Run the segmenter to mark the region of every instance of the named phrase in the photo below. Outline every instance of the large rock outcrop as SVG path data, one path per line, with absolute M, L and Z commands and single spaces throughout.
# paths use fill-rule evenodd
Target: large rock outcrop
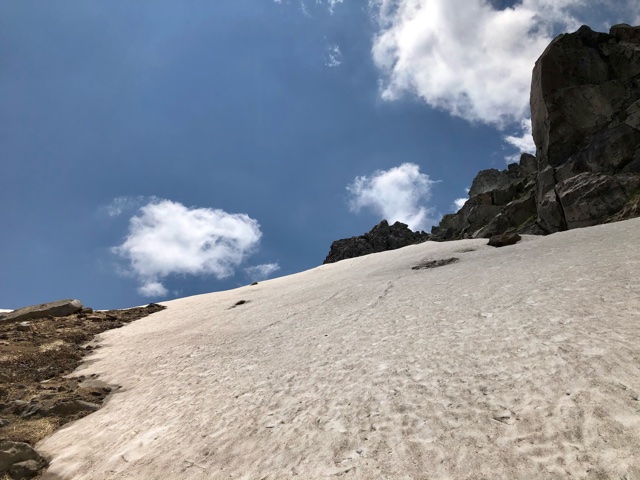
M 448 240 L 476 237 L 484 237 L 509 232 L 544 234 L 629 218 L 640 215 L 640 76 L 640 28 L 616 24 L 608 34 L 595 32 L 585 25 L 575 33 L 560 35 L 548 46 L 536 63 L 532 74 L 531 107 L 533 135 L 537 150 L 536 156 L 523 154 L 519 165 L 510 165 L 507 171 L 486 170 L 479 173 L 473 182 L 469 199 L 458 213 L 444 216 L 439 225 L 432 230 L 432 240 Z
M 82 309 L 83 305 L 79 300 L 71 299 L 66 299 L 52 302 L 24 307 L 10 312 L 0 313 L 0 320 L 11 321 L 15 322 L 51 316 L 54 317 L 60 317 L 72 314 Z
M 560 35 L 550 44 L 536 63 L 532 78 L 531 103 L 533 136 L 537 148 L 538 174 L 536 189 L 536 198 L 538 206 L 538 223 L 547 233 L 599 224 L 609 221 L 633 202 L 640 186 L 640 27 L 618 25 L 611 28 L 610 34 L 595 32 L 585 25 L 575 33 Z
M 519 164 L 510 164 L 506 170 L 500 171 L 496 169 L 480 171 L 471 185 L 470 198 L 458 213 L 445 215 L 439 225 L 432 229 L 431 239 L 438 241 L 452 240 L 464 238 L 488 238 L 495 234 L 510 232 L 531 233 L 542 233 L 536 225 L 537 214 L 535 196 L 537 165 L 535 157 L 529 154 L 523 154 Z
M 410 245 L 421 243 L 429 239 L 429 235 L 425 232 L 412 232 L 405 223 L 397 222 L 390 226 L 385 219 L 380 224 L 376 225 L 371 231 L 360 236 L 334 241 L 331 246 L 330 251 L 323 264 L 333 263 L 342 260 L 379 252 L 396 249 Z

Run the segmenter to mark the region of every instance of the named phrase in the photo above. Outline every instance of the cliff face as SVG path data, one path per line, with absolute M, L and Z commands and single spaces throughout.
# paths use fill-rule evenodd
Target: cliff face
M 595 32 L 583 25 L 576 33 L 559 35 L 547 48 L 535 64 L 532 77 L 531 104 L 533 135 L 537 150 L 536 156 L 523 155 L 519 165 L 511 165 L 504 171 L 486 170 L 479 173 L 473 183 L 468 201 L 458 213 L 445 216 L 432 233 L 432 240 L 445 240 L 475 237 L 485 237 L 506 232 L 544 234 L 640 216 L 640 28 L 617 24 L 608 34 Z
M 491 235 L 512 232 L 535 234 L 545 233 L 536 225 L 537 215 L 535 193 L 537 166 L 536 157 L 523 153 L 519 164 L 512 164 L 505 170 L 501 171 L 494 169 L 481 171 L 474 180 L 470 192 L 470 198 L 456 214 L 445 215 L 438 226 L 432 229 L 431 239 L 439 241 L 467 238 L 487 238 Z
M 533 135 L 537 150 L 537 155 L 523 154 L 519 162 L 501 171 L 494 169 L 480 171 L 472 183 L 467 203 L 455 214 L 445 215 L 438 226 L 433 228 L 431 234 L 414 234 L 404 227 L 397 230 L 384 222 L 363 236 L 334 242 L 325 263 L 396 248 L 428 239 L 440 241 L 468 238 L 485 238 L 505 233 L 546 234 L 640 216 L 640 28 L 622 24 L 612 27 L 609 34 L 595 32 L 585 25 L 575 33 L 560 35 L 548 46 L 536 63 L 532 73 L 531 106 Z

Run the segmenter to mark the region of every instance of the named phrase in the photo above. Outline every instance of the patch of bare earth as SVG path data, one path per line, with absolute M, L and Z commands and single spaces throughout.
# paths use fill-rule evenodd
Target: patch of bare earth
M 100 346 L 89 344 L 96 334 L 121 326 L 166 308 L 156 304 L 124 310 L 94 311 L 88 308 L 67 316 L 33 319 L 28 322 L 10 321 L 0 321 L 0 441 L 25 442 L 32 446 L 65 424 L 83 417 L 98 409 L 111 391 L 111 387 L 94 378 L 67 378 L 80 364 L 84 356 Z

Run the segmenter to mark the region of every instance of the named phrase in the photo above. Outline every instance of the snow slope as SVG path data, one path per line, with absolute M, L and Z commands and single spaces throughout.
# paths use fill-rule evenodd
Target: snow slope
M 69 479 L 237 479 L 322 478 L 336 476 L 346 479 L 579 478 L 636 478 L 640 477 L 640 263 L 640 219 L 539 237 L 526 237 L 517 245 L 494 250 L 481 240 L 425 244 L 349 260 L 235 290 L 166 302 L 168 309 L 101 336 L 103 345 L 77 374 L 99 374 L 102 380 L 123 386 L 101 410 L 57 432 L 37 446 L 52 459 L 50 474 Z M 412 270 L 421 261 L 459 257 L 459 262 L 431 270 Z

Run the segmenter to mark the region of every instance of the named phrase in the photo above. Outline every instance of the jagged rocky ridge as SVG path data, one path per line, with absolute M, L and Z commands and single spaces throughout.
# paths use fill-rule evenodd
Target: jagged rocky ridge
M 396 239 L 396 234 L 379 225 L 366 235 L 335 241 L 324 264 L 429 240 L 443 241 L 470 238 L 487 238 L 505 233 L 546 234 L 640 216 L 640 28 L 623 24 L 612 27 L 609 34 L 595 32 L 585 25 L 572 34 L 563 34 L 554 39 L 537 61 L 533 70 L 530 102 L 533 135 L 537 151 L 535 156 L 524 152 L 518 164 L 511 164 L 504 170 L 493 169 L 480 171 L 474 180 L 469 192 L 469 199 L 457 213 L 445 215 L 438 226 L 432 228 L 431 236 L 421 232 L 415 241 L 405 225 L 400 243 Z
M 431 240 L 449 240 L 465 238 L 483 238 L 502 233 L 546 234 L 640 216 L 640 28 L 623 24 L 612 27 L 609 34 L 595 32 L 585 25 L 573 34 L 561 34 L 548 46 L 536 63 L 532 74 L 531 105 L 533 135 L 537 150 L 536 157 L 523 153 L 519 165 L 514 164 L 504 171 L 482 170 L 473 182 L 469 199 L 458 213 L 444 216 L 440 224 L 432 229 Z
M 400 222 L 395 222 L 391 227 L 385 219 L 380 224 L 376 225 L 371 231 L 359 236 L 334 241 L 331 246 L 330 251 L 323 264 L 332 263 L 348 258 L 352 258 L 374 253 L 395 249 L 414 244 L 421 243 L 429 239 L 429 235 L 425 232 L 414 232 L 409 229 L 407 225 Z

